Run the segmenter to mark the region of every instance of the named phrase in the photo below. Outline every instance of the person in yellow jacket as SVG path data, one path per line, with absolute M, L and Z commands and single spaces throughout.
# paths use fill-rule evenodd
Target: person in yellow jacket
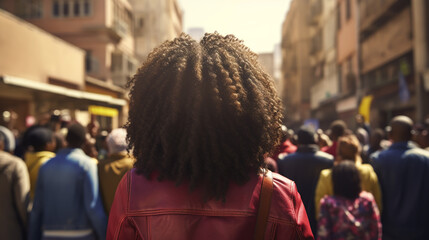
M 362 190 L 369 192 L 374 196 L 375 200 L 381 213 L 382 210 L 382 200 L 381 191 L 377 176 L 371 165 L 367 164 L 362 164 L 362 159 L 360 156 L 361 151 L 361 147 L 359 142 L 355 135 L 347 135 L 342 137 L 338 139 L 337 157 L 334 163 L 335 164 L 343 160 L 350 160 L 354 161 L 359 172 L 361 180 L 361 184 Z M 332 169 L 326 169 L 321 171 L 316 189 L 315 196 L 315 210 L 316 218 L 319 214 L 320 208 L 320 200 L 326 195 L 333 195 Z
M 126 137 L 127 133 L 124 128 L 119 128 L 111 131 L 111 133 L 107 136 L 106 140 L 108 151 L 108 155 L 107 159 L 100 161 L 98 165 L 98 170 L 100 186 L 104 207 L 107 214 L 109 214 L 113 201 L 115 195 L 116 189 L 124 174 L 133 167 L 134 159 L 129 156 L 127 152 L 127 144 Z
M 28 143 L 31 148 L 25 155 L 25 162 L 27 166 L 30 178 L 30 195 L 32 201 L 34 198 L 37 180 L 40 167 L 50 159 L 55 156 L 54 152 L 56 145 L 56 143 L 53 132 L 49 129 L 44 127 L 37 127 L 29 131 L 27 139 Z

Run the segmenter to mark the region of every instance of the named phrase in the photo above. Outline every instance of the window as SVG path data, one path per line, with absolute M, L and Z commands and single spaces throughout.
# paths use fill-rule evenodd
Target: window
M 92 0 L 54 0 L 52 6 L 52 13 L 53 17 L 77 17 L 90 16 L 91 14 L 91 6 Z
M 85 68 L 86 72 L 89 72 L 93 71 L 93 67 L 92 52 L 90 50 L 86 50 L 85 61 Z
M 80 16 L 80 2 L 79 0 L 75 0 L 74 3 L 73 10 L 74 8 L 74 16 Z
M 64 17 L 68 17 L 69 15 L 69 1 L 65 1 L 63 4 L 63 15 Z
M 349 20 L 351 16 L 351 9 L 350 0 L 346 0 L 346 19 Z
M 90 0 L 84 0 L 84 14 L 85 16 L 89 16 L 91 13 L 91 7 Z
M 23 18 L 41 18 L 42 16 L 43 5 L 41 0 L 21 0 L 18 2 L 18 6 L 19 12 L 18 10 L 18 15 Z
M 60 14 L 59 7 L 60 9 L 59 1 L 57 0 L 53 2 L 53 6 L 52 10 L 53 8 L 52 13 L 55 18 L 56 17 L 60 16 Z
M 112 53 L 111 56 L 112 57 L 111 64 L 111 68 L 112 72 L 117 72 L 122 71 L 122 54 L 120 53 Z

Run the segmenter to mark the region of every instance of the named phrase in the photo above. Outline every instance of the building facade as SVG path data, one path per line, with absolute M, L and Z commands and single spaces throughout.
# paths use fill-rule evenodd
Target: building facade
M 337 64 L 336 60 L 337 58 L 336 41 L 337 23 L 336 0 L 312 0 L 310 9 L 313 13 L 312 22 L 313 30 L 311 64 L 312 62 L 313 83 L 311 89 L 311 116 L 319 122 L 319 127 L 323 128 L 327 128 L 331 122 L 337 118 L 336 103 L 338 99 L 340 91 L 340 84 L 338 78 Z
M 291 3 L 290 8 L 282 27 L 282 41 L 281 45 L 282 51 L 282 78 L 283 84 L 281 92 L 282 99 L 285 107 L 285 124 L 290 128 L 296 128 L 300 126 L 304 120 L 310 118 L 310 92 L 312 81 L 312 77 L 310 61 L 310 54 L 312 41 L 310 31 L 311 24 L 309 20 L 311 16 L 309 10 L 310 0 L 295 0 Z
M 339 95 L 336 104 L 337 117 L 345 121 L 350 128 L 354 129 L 356 124 L 355 117 L 358 112 L 359 91 L 360 81 L 359 65 L 358 50 L 359 46 L 358 19 L 358 0 L 337 0 L 336 6 L 337 20 L 338 26 L 336 35 L 337 41 L 337 66 L 339 89 Z
M 418 103 L 415 92 L 416 88 L 414 82 L 415 73 L 414 68 L 414 52 L 412 25 L 412 6 L 411 1 L 391 0 L 384 1 L 376 0 L 361 0 L 359 4 L 360 27 L 359 28 L 362 83 L 360 87 L 365 96 L 369 95 L 373 96 L 370 113 L 370 117 L 371 126 L 380 127 L 386 126 L 392 117 L 399 114 L 403 114 L 415 119 L 416 113 L 416 107 Z
M 134 55 L 133 16 L 130 3 L 126 0 L 80 0 L 76 1 L 70 0 L 27 0 L 21 1 L 5 0 L 3 4 L 4 9 L 22 18 L 56 36 L 84 50 L 85 52 L 85 71 L 87 75 L 105 82 L 105 85 L 111 85 L 124 86 L 130 75 L 134 73 L 138 64 L 137 60 Z
M 106 94 L 90 92 L 86 90 L 85 75 L 85 51 L 11 14 L 0 9 L 0 29 L 7 30 L 7 34 L 0 34 L 0 51 L 3 56 L 0 60 L 0 113 L 14 112 L 18 115 L 13 127 L 22 132 L 31 122 L 30 117 L 36 118 L 46 113 L 50 113 L 54 110 L 63 111 L 67 110 L 71 118 L 80 120 L 89 119 L 89 106 L 98 106 L 116 110 L 117 114 L 111 121 L 112 127 L 116 127 L 120 124 L 118 115 L 127 103 L 124 99 Z
M 311 72 L 310 81 L 311 92 L 309 93 L 311 117 L 319 121 L 321 128 L 326 129 L 334 119 L 343 119 L 351 129 L 357 128 L 355 118 L 358 113 L 367 112 L 368 120 L 372 128 L 385 127 L 393 116 L 401 114 L 409 116 L 417 122 L 429 121 L 429 109 L 426 104 L 429 99 L 429 51 L 428 46 L 429 2 L 422 0 L 320 0 L 298 1 L 294 0 L 282 28 L 282 38 L 284 95 L 283 99 L 289 112 L 285 115 L 289 122 L 304 122 L 306 114 L 300 111 L 309 111 L 302 105 L 305 101 L 304 86 L 310 86 L 301 74 L 304 65 L 300 65 L 299 54 L 307 54 L 301 58 L 310 63 L 306 71 Z M 299 38 L 296 36 L 305 36 L 311 39 L 309 50 L 302 50 L 297 47 L 309 44 L 307 38 Z M 301 24 L 294 24 L 293 19 L 301 18 Z M 303 17 L 311 13 L 307 20 Z M 300 44 L 295 39 L 301 39 Z
M 165 41 L 173 39 L 181 34 L 183 30 L 183 13 L 178 4 L 177 0 L 159 0 L 155 1 L 149 0 L 130 0 L 131 5 L 133 6 L 135 30 L 135 48 L 137 57 L 140 62 L 144 61 L 149 53 L 156 47 Z

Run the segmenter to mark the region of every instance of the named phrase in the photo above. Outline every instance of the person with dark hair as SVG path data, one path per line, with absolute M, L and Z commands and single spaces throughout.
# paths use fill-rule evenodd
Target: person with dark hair
M 27 209 L 29 202 L 29 198 L 30 182 L 28 172 L 22 159 L 12 155 L 13 149 L 9 148 L 8 151 L 5 151 L 5 143 L 7 138 L 3 131 L 0 131 L 0 238 L 3 240 L 22 240 L 26 239 L 27 221 Z M 9 147 L 14 145 L 13 139 L 8 139 L 9 143 Z
M 333 159 L 332 155 L 319 151 L 316 138 L 316 132 L 308 127 L 301 127 L 296 135 L 296 141 L 298 145 L 297 151 L 280 159 L 278 163 L 279 171 L 280 174 L 294 181 L 295 181 L 298 190 L 301 195 L 304 205 L 308 214 L 313 233 L 316 235 L 317 231 L 317 222 L 315 216 L 314 203 L 315 191 L 320 173 L 323 169 L 331 168 L 333 165 Z
M 82 151 L 81 147 L 84 143 L 86 133 L 85 129 L 82 125 L 75 123 L 68 128 L 68 132 L 66 138 L 68 147 L 59 151 L 56 156 L 47 162 L 40 168 L 32 211 L 30 216 L 29 239 L 77 239 L 81 240 L 98 239 L 105 239 L 107 220 L 100 197 L 96 163 Z
M 392 119 L 388 128 L 389 137 L 393 143 L 388 149 L 376 153 L 371 156 L 371 162 L 377 174 L 380 181 L 383 197 L 383 209 L 381 217 L 383 225 L 383 236 L 387 239 L 427 239 L 429 233 L 429 153 L 415 145 L 411 140 L 413 135 L 413 121 L 408 117 L 402 115 L 397 116 Z
M 56 143 L 53 131 L 47 128 L 43 127 L 38 127 L 31 129 L 27 136 L 27 143 L 31 148 L 31 150 L 27 151 L 25 155 L 25 162 L 27 166 L 30 177 L 30 196 L 33 201 L 34 198 L 35 190 L 39 171 L 40 167 L 50 159 L 55 156 L 54 151 L 56 147 Z
M 346 135 L 338 139 L 337 156 L 335 160 L 334 165 L 344 160 L 349 160 L 354 161 L 355 165 L 359 172 L 361 179 L 361 188 L 366 191 L 371 193 L 374 197 L 378 207 L 381 212 L 382 210 L 382 198 L 381 191 L 377 176 L 374 170 L 370 164 L 363 164 L 361 156 L 361 147 L 359 141 L 355 135 Z M 320 176 L 316 188 L 315 197 L 315 201 L 316 217 L 318 216 L 320 207 L 320 202 L 322 198 L 326 195 L 333 195 L 332 174 L 332 169 L 325 169 L 320 172 Z
M 335 158 L 337 154 L 337 142 L 339 137 L 346 135 L 348 129 L 346 123 L 342 120 L 337 120 L 333 122 L 332 122 L 330 126 L 329 131 L 330 132 L 329 136 L 332 141 L 332 145 L 326 147 L 321 149 L 322 151 L 330 154 Z
M 125 175 L 117 188 L 109 219 L 107 239 L 253 239 L 254 232 L 249 229 L 255 229 L 262 181 L 273 179 L 271 206 L 267 216 L 265 236 L 274 239 L 313 239 L 305 209 L 294 183 L 280 175 L 262 170 L 264 158 L 279 142 L 281 131 L 281 102 L 275 91 L 272 79 L 257 62 L 257 56 L 232 35 L 223 36 L 215 34 L 206 34 L 199 43 L 185 34 L 171 41 L 166 41 L 152 52 L 129 83 L 131 87 L 128 122 L 126 126 L 129 148 L 136 160 L 135 167 Z
M 382 144 L 382 142 L 385 138 L 385 134 L 383 130 L 379 128 L 375 128 L 371 133 L 369 141 L 369 145 L 367 150 L 364 154 L 363 161 L 365 163 L 369 163 L 370 159 L 370 156 L 374 153 L 378 151 L 380 151 L 384 149 L 384 147 Z
M 320 213 L 318 220 L 318 240 L 349 239 L 376 240 L 381 240 L 382 233 L 379 210 L 372 194 L 361 190 L 361 184 L 360 173 L 353 161 L 344 160 L 334 166 L 332 170 L 333 195 L 324 197 L 321 201 Z

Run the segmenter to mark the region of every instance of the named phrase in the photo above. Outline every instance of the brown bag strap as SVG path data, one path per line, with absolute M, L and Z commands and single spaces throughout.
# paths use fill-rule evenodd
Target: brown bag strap
M 272 172 L 268 170 L 264 169 L 264 171 L 261 189 L 260 196 L 259 207 L 257 215 L 257 219 L 255 231 L 255 240 L 260 240 L 264 239 L 265 232 L 269 214 L 270 210 L 272 193 L 273 191 L 273 181 Z

